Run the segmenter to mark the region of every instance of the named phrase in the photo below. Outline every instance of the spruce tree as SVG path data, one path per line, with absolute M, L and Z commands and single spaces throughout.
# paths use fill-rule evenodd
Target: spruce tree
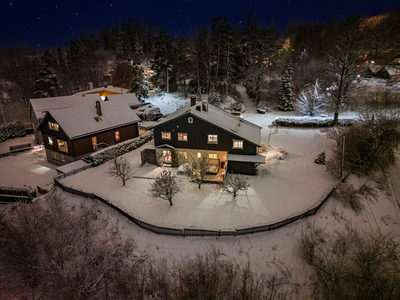
M 35 83 L 35 93 L 34 91 L 35 96 L 39 98 L 50 97 L 55 97 L 59 88 L 60 88 L 57 77 L 57 75 L 52 72 L 47 64 L 43 63 L 39 72 L 38 71 L 37 79 Z
M 142 71 L 142 69 L 134 69 L 133 72 L 133 78 L 131 82 L 131 84 L 130 93 L 134 93 L 137 97 L 140 103 L 143 99 L 148 98 L 149 89 L 148 85 L 148 81 L 146 80 L 145 76 Z
M 279 94 L 280 110 L 287 111 L 293 111 L 294 87 L 292 80 L 293 69 L 291 61 L 289 61 L 289 62 L 285 68 L 279 90 Z

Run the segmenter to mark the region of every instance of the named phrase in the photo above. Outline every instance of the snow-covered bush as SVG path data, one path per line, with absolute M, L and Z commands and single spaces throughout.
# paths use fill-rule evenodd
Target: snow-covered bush
M 333 125 L 333 119 L 329 118 L 310 118 L 306 117 L 308 118 L 279 118 L 274 121 L 273 124 L 274 125 L 286 127 L 332 127 Z M 355 121 L 352 119 L 340 119 L 338 124 L 344 126 L 348 126 L 352 125 Z
M 222 97 L 221 96 L 217 91 L 213 90 L 214 91 L 211 91 L 208 97 L 208 102 L 213 105 L 216 106 L 220 106 L 222 101 Z
M 231 109 L 235 111 L 240 111 L 242 113 L 246 112 L 245 111 L 245 107 L 243 103 L 238 102 L 234 102 L 231 106 Z
M 161 88 L 160 87 L 156 87 L 155 90 L 155 91 L 158 97 L 159 95 L 160 97 L 165 95 L 165 91 Z
M 265 101 L 259 101 L 257 105 L 257 109 L 261 109 L 267 111 L 265 112 L 269 112 L 270 111 L 268 107 L 268 103 Z
M 318 81 L 317 81 L 312 85 L 312 89 L 308 91 L 306 90 L 302 90 L 299 95 L 296 99 L 295 106 L 299 113 L 303 115 L 311 116 L 315 116 L 317 114 L 322 112 L 322 109 L 326 102 L 326 97 L 321 91 Z
M 90 158 L 93 164 L 93 166 L 97 166 L 101 164 L 114 158 L 115 155 L 119 156 L 134 150 L 151 140 L 153 138 L 154 132 L 151 130 L 136 138 L 129 140 L 123 142 L 106 148 L 102 150 L 95 152 L 90 155 Z
M 25 129 L 21 121 L 15 121 L 17 122 L 8 123 L 7 126 L 3 125 L 0 126 L 0 143 L 5 141 L 5 140 L 14 138 L 18 137 L 22 137 L 26 135 Z

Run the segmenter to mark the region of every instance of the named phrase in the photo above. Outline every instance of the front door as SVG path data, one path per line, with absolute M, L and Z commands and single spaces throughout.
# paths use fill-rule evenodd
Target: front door
M 171 163 L 172 159 L 171 158 L 171 151 L 169 150 L 163 150 L 163 162 L 166 163 Z

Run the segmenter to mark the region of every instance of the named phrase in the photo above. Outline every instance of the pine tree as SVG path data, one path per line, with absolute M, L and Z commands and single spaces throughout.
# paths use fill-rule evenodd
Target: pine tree
M 38 71 L 37 79 L 35 83 L 35 89 L 36 89 L 34 93 L 36 97 L 40 98 L 51 97 L 55 97 L 59 88 L 59 84 L 58 82 L 57 75 L 52 72 L 47 64 L 43 63 L 39 72 Z
M 148 82 L 145 77 L 145 76 L 142 71 L 142 69 L 134 69 L 133 72 L 133 78 L 131 82 L 131 84 L 130 93 L 134 93 L 137 97 L 139 100 L 139 102 L 143 102 L 141 101 L 149 97 L 148 95 L 149 91 Z
M 154 44 L 155 48 L 155 52 L 154 59 L 152 65 L 152 69 L 156 70 L 156 75 L 152 77 L 157 86 L 163 85 L 166 86 L 166 92 L 169 93 L 169 82 L 170 72 L 173 66 L 172 63 L 173 59 L 172 58 L 173 50 L 172 43 L 172 39 L 165 29 L 163 29 L 156 38 Z
M 292 80 L 293 69 L 291 61 L 289 61 L 283 73 L 283 77 L 280 85 L 279 92 L 280 110 L 287 111 L 291 111 L 293 110 L 294 86 Z

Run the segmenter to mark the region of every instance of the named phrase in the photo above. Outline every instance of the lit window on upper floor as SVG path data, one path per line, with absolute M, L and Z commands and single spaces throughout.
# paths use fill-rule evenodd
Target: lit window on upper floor
M 218 135 L 208 134 L 208 144 L 218 144 Z
M 56 123 L 52 122 L 48 122 L 48 125 L 50 130 L 59 131 L 59 125 Z
M 169 132 L 161 132 L 161 138 L 164 140 L 171 140 L 171 133 Z

